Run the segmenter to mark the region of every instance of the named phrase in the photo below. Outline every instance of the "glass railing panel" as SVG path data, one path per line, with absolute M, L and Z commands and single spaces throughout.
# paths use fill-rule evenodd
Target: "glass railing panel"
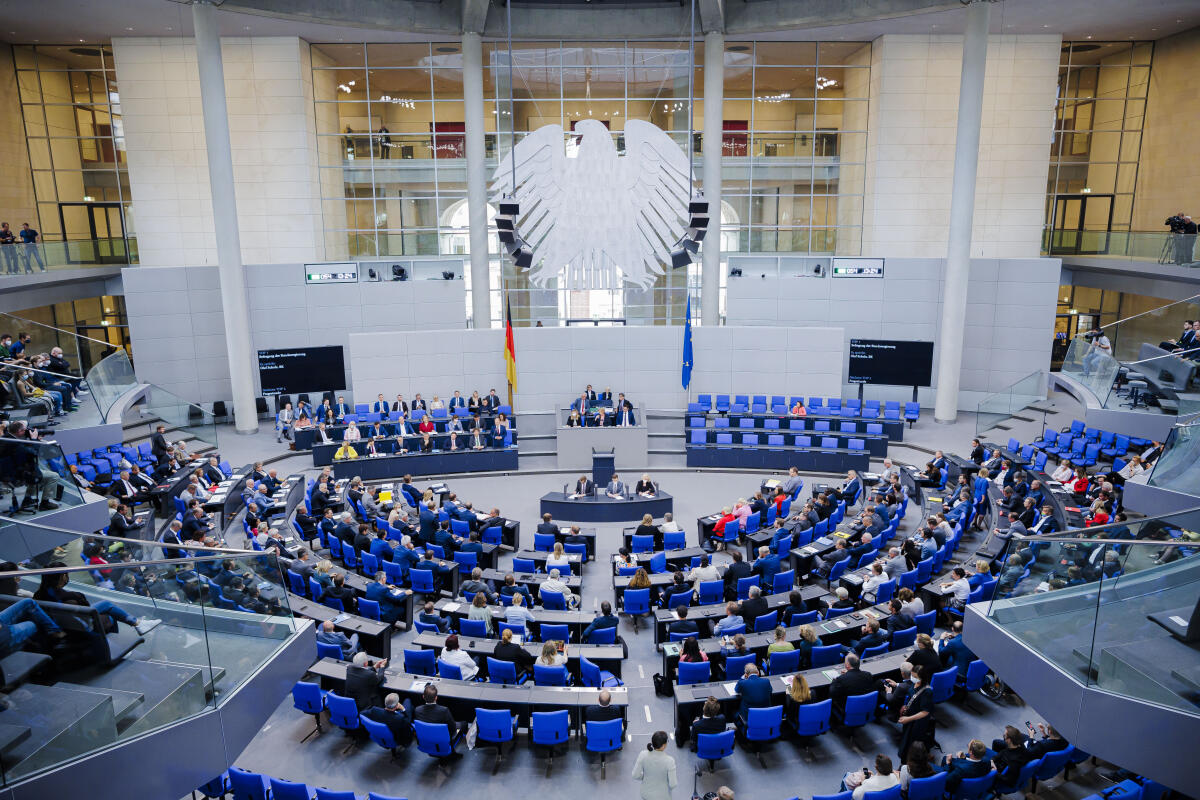
M 127 352 L 122 349 L 111 354 L 95 365 L 86 375 L 88 387 L 98 406 L 102 417 L 107 415 L 119 398 L 138 384 L 132 363 Z
M 1187 688 L 1188 675 L 1173 674 L 1164 647 L 1177 646 L 1170 633 L 1150 616 L 1166 613 L 1183 620 L 1185 630 L 1196 604 L 1196 588 L 1200 581 L 1200 509 L 1054 535 L 1013 538 L 1001 557 L 1002 569 L 997 590 L 987 610 L 989 619 L 1080 683 L 1198 713 L 1187 697 L 1195 688 Z
M 1163 453 L 1156 462 L 1147 481 L 1149 485 L 1192 495 L 1200 495 L 1200 422 L 1194 422 L 1190 424 L 1178 425 L 1172 430 L 1164 444 Z
M 986 396 L 978 403 L 976 419 L 976 433 L 980 434 L 1032 404 L 1046 398 L 1046 375 L 1044 371 L 1039 370 L 1020 379 L 1004 389 Z
M 1062 366 L 1062 372 L 1068 374 L 1089 388 L 1102 404 L 1107 400 L 1120 366 L 1119 362 L 1101 348 L 1085 337 L 1080 336 L 1073 339 L 1069 347 Z
M 151 420 L 160 420 L 167 425 L 172 437 L 176 439 L 192 437 L 214 447 L 218 444 L 214 417 L 210 412 L 155 384 L 149 384 L 141 400 L 131 411 Z
M 55 443 L 7 438 L 0 438 L 0 508 L 3 512 L 31 519 L 61 508 L 82 505 L 84 501 L 83 492 L 71 476 L 61 447 Z M 12 428 L 24 423 L 10 422 Z
M 285 593 L 276 591 L 280 574 L 259 555 L 246 553 L 205 555 L 186 560 L 163 560 L 163 547 L 153 543 L 134 544 L 98 539 L 84 543 L 89 565 L 45 569 L 0 571 L 0 608 L 9 609 L 29 595 L 50 616 L 50 625 L 30 614 L 29 602 L 10 613 L 36 621 L 40 630 L 18 647 L 26 653 L 53 653 L 56 668 L 49 676 L 11 690 L 3 723 L 30 729 L 26 742 L 5 753 L 4 781 L 20 780 L 216 707 L 276 654 L 295 630 Z M 52 634 L 53 625 L 65 631 L 65 638 Z
M 136 240 L 120 238 L 97 238 L 80 240 L 30 243 L 19 242 L 11 245 L 0 245 L 0 278 L 9 275 L 39 274 L 44 272 L 118 265 L 137 264 Z

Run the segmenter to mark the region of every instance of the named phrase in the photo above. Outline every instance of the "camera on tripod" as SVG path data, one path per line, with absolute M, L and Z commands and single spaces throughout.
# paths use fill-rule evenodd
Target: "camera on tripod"
M 1170 228 L 1171 233 L 1182 233 L 1184 230 L 1186 225 L 1186 221 L 1181 215 L 1172 215 L 1165 220 L 1164 225 Z

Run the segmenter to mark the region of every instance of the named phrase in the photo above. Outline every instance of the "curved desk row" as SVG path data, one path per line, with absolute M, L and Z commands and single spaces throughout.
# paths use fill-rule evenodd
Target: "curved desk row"
M 830 432 L 817 432 L 793 433 L 789 431 L 759 431 L 736 428 L 731 430 L 717 429 L 690 429 L 686 438 L 688 445 L 722 445 L 719 435 L 725 434 L 731 437 L 730 442 L 724 442 L 725 446 L 760 446 L 775 447 L 794 446 L 798 448 L 809 448 L 822 445 L 825 441 L 834 442 L 833 447 L 839 449 L 855 449 L 850 442 L 861 442 L 867 453 L 878 458 L 886 457 L 889 439 L 885 435 Z M 779 436 L 774 445 L 770 440 L 771 436 Z
M 332 455 L 339 446 L 330 444 L 314 448 L 314 464 L 319 467 L 322 463 L 318 458 L 318 449 L 327 447 L 330 458 L 323 464 L 333 463 L 335 477 L 339 479 L 358 476 L 367 481 L 402 477 L 407 474 L 418 475 L 497 471 L 514 471 L 518 469 L 518 452 L 516 448 L 488 449 L 477 451 L 469 451 L 397 454 L 332 461 Z
M 586 522 L 640 521 L 646 513 L 655 518 L 661 518 L 665 513 L 673 511 L 673 496 L 660 490 L 655 496 L 649 498 L 636 495 L 623 499 L 615 499 L 602 495 L 585 496 L 573 499 L 562 492 L 550 492 L 542 496 L 540 503 L 540 513 L 550 513 L 553 519 Z
M 453 680 L 407 673 L 400 669 L 387 669 L 384 673 L 383 693 L 395 692 L 419 704 L 424 687 L 431 683 L 437 686 L 439 704 L 448 707 L 456 720 L 463 723 L 474 720 L 476 708 L 505 708 L 517 714 L 523 727 L 529 727 L 531 712 L 568 710 L 573 729 L 580 730 L 584 709 L 597 704 L 601 689 L 582 687 L 538 687 L 531 681 L 524 685 L 509 685 Z M 308 672 L 319 679 L 322 688 L 344 691 L 348 663 L 326 657 L 313 665 Z M 625 710 L 628 704 L 628 689 L 624 687 L 608 688 L 612 705 Z
M 687 467 L 743 468 L 750 469 L 786 469 L 793 466 L 804 472 L 844 473 L 851 469 L 863 472 L 868 470 L 871 455 L 866 451 L 853 451 L 836 448 L 755 447 L 723 446 L 689 446 L 687 448 Z
M 790 604 L 790 595 L 792 591 L 800 592 L 802 600 L 808 610 L 816 610 L 822 608 L 822 601 L 830 595 L 825 589 L 815 584 L 807 584 L 802 586 L 798 586 L 787 592 L 760 595 L 767 603 L 767 613 L 785 608 Z M 688 619 L 696 622 L 703 635 L 711 635 L 711 625 L 715 625 L 725 614 L 726 602 L 689 607 Z M 654 631 L 656 644 L 667 642 L 669 625 L 678 619 L 672 609 L 656 609 Z
M 293 437 L 297 450 L 311 449 L 316 439 L 318 428 L 315 426 L 298 429 L 293 429 Z M 326 430 L 329 436 L 335 441 L 341 442 L 349 424 L 338 424 L 336 425 L 327 425 Z M 363 437 L 367 437 L 372 429 L 375 420 L 360 419 L 356 424 Z M 496 415 L 481 415 L 481 422 L 485 431 L 491 431 Z M 384 429 L 391 433 L 394 425 L 398 419 L 379 419 Z M 432 418 L 440 431 L 448 424 L 449 418 Z M 516 415 L 509 415 L 510 428 L 516 429 Z M 473 419 L 469 416 L 461 418 L 465 430 Z M 409 426 L 415 426 L 413 419 L 408 419 Z
M 625 656 L 624 648 L 619 644 L 605 645 L 567 644 L 567 669 L 577 680 L 580 676 L 580 658 L 584 657 L 620 678 L 622 662 Z M 460 648 L 479 662 L 481 676 L 487 674 L 486 658 L 493 654 L 497 645 L 502 641 L 498 638 L 477 638 L 459 636 Z M 433 649 L 439 656 L 445 644 L 446 634 L 422 633 L 414 637 L 413 644 L 420 649 Z M 541 655 L 544 643 L 527 641 L 520 646 L 535 659 Z

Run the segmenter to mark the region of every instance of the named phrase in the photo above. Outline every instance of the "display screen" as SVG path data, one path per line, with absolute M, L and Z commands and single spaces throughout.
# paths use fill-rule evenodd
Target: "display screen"
M 850 345 L 847 382 L 927 387 L 931 385 L 933 361 L 933 342 L 888 340 L 851 339 Z
M 262 395 L 333 391 L 345 390 L 345 374 L 343 346 L 323 346 L 306 348 L 258 350 L 258 361 Z
M 358 264 L 353 262 L 339 262 L 333 263 L 305 264 L 305 279 L 307 284 L 340 283 L 358 283 Z

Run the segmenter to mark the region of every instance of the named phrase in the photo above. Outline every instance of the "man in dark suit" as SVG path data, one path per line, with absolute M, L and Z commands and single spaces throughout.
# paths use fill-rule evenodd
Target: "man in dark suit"
M 721 711 L 721 706 L 715 697 L 709 697 L 703 705 L 701 715 L 692 723 L 692 741 L 691 748 L 694 753 L 697 749 L 698 737 L 703 734 L 717 734 L 725 732 L 727 728 L 727 722 Z
M 353 699 L 360 712 L 378 704 L 380 691 L 384 681 L 384 671 L 388 662 L 386 658 L 375 662 L 367 653 L 360 652 L 354 655 L 352 663 L 347 669 L 344 688 L 345 695 Z
M 377 400 L 372 404 L 371 409 L 372 413 L 387 415 L 390 410 L 390 405 L 384 398 L 383 394 L 381 393 L 377 395 Z
M 151 453 L 157 460 L 161 460 L 167 453 L 169 445 L 165 437 L 165 425 L 159 424 L 151 438 Z
M 337 505 L 337 501 L 331 497 L 327 483 L 319 483 L 314 489 L 311 496 L 311 503 L 314 515 L 321 516 L 326 509 L 332 509 Z
M 123 503 L 118 505 L 117 509 L 110 519 L 109 530 L 109 535 L 124 538 L 137 538 L 136 533 L 141 529 L 141 525 L 137 523 L 127 505 Z
M 354 523 L 354 518 L 350 512 L 344 512 L 337 524 L 333 533 L 344 545 L 353 547 L 355 538 L 357 534 L 357 529 Z
M 542 515 L 542 521 L 537 526 L 537 533 L 545 535 L 552 535 L 557 536 L 561 533 L 558 526 L 552 522 L 552 516 L 549 512 Z
M 632 406 L 627 400 L 614 417 L 614 425 L 622 427 L 632 426 L 636 425 L 636 421 Z
M 489 391 L 488 396 L 484 400 L 486 406 L 490 411 L 492 413 L 497 413 L 498 409 L 504 404 L 497 394 L 494 388 Z
M 361 561 L 363 552 L 370 553 L 373 538 L 370 534 L 370 528 L 367 524 L 361 523 L 357 527 L 357 531 L 353 540 L 353 548 L 355 552 L 356 561 Z
M 780 572 L 780 557 L 771 552 L 770 546 L 764 544 L 758 551 L 759 557 L 754 563 L 752 569 L 754 574 L 760 575 L 760 586 L 771 589 L 775 575 Z
M 593 632 L 598 630 L 618 627 L 619 623 L 618 617 L 612 614 L 612 609 L 611 604 L 608 600 L 601 602 L 601 613 L 595 617 L 591 623 L 583 631 L 581 637 L 582 642 L 587 643 Z
M 442 548 L 446 558 L 450 558 L 457 548 L 458 544 L 450 530 L 448 521 L 438 522 L 438 527 L 434 534 L 432 543 Z
M 884 687 L 882 682 L 860 669 L 860 660 L 858 656 L 849 652 L 845 657 L 844 664 L 844 672 L 832 680 L 830 688 L 830 696 L 833 702 L 833 708 L 840 713 L 844 712 L 846 697 L 866 694 L 873 691 L 884 694 Z
M 861 488 L 862 484 L 855 470 L 849 470 L 847 476 L 840 489 L 832 490 L 832 494 L 837 500 L 851 503 Z
M 404 416 L 408 417 L 410 409 L 409 405 L 403 398 L 402 394 L 397 394 L 396 401 L 391 404 L 391 412 L 403 412 Z
M 889 636 L 900 630 L 905 630 L 914 626 L 915 622 L 912 616 L 902 611 L 903 603 L 894 597 L 889 603 L 889 608 L 890 614 L 886 621 L 886 629 Z
M 438 704 L 438 692 L 436 684 L 430 683 L 424 687 L 422 698 L 423 704 L 414 708 L 413 715 L 416 721 L 433 724 L 443 724 L 447 727 L 453 748 L 454 737 L 466 730 L 468 722 L 456 722 L 450 710 Z M 462 753 L 452 752 L 447 758 L 457 760 L 462 759 Z
M 601 690 L 597 699 L 597 704 L 585 707 L 583 716 L 585 725 L 590 722 L 600 722 L 618 719 L 623 719 L 623 713 L 620 707 L 611 706 L 611 693 L 607 690 Z M 623 724 L 623 729 L 628 726 Z
M 353 409 L 345 400 L 344 396 L 338 396 L 337 403 L 333 406 L 334 418 L 338 423 L 342 423 L 346 415 L 351 414 Z
M 224 473 L 220 468 L 218 460 L 216 456 L 210 456 L 207 465 L 204 467 L 203 474 L 212 484 L 217 484 L 227 479 Z
M 423 542 L 428 542 L 433 541 L 437 530 L 437 514 L 432 501 L 419 505 L 419 530 L 418 537 Z
M 972 447 L 969 458 L 977 465 L 982 465 L 985 458 L 985 451 L 978 438 L 971 441 Z
M 119 474 L 118 479 L 113 482 L 110 492 L 111 495 L 116 497 L 121 500 L 133 502 L 139 502 L 139 492 L 130 480 L 130 472 L 127 470 L 122 470 Z
M 906 661 L 901 663 L 900 668 L 901 680 L 897 682 L 891 679 L 883 679 L 886 687 L 885 702 L 888 710 L 887 715 L 892 722 L 896 722 L 900 711 L 907 699 L 913 688 L 911 676 L 912 665 Z
M 590 496 L 594 490 L 594 483 L 584 475 L 581 475 L 576 484 L 572 493 L 579 496 Z
M 350 613 L 355 613 L 356 605 L 356 595 L 353 589 L 345 585 L 345 575 L 339 573 L 334 576 L 331 585 L 326 588 L 322 596 L 324 598 L 333 598 L 341 600 L 344 610 Z
M 736 600 L 738 581 L 753 574 L 753 570 L 750 564 L 744 562 L 741 550 L 734 550 L 731 555 L 733 560 L 727 569 L 724 576 L 725 588 L 725 596 L 727 600 Z
M 740 603 L 739 612 L 748 631 L 752 630 L 756 619 L 760 616 L 767 614 L 769 610 L 767 601 L 761 594 L 761 589 L 757 586 L 751 586 L 748 593 L 748 597 Z
M 861 627 L 862 638 L 853 642 L 851 646 L 843 645 L 843 653 L 852 651 L 861 658 L 865 650 L 871 647 L 875 647 L 888 641 L 888 635 L 885 629 L 881 631 L 879 621 L 875 619 L 870 619 Z
M 952 793 L 959 788 L 963 780 L 987 775 L 991 770 L 991 763 L 986 759 L 987 749 L 982 741 L 975 739 L 970 742 L 966 751 L 961 751 L 955 756 L 946 755 L 944 762 L 948 776 L 946 782 L 946 793 Z
M 411 595 L 411 591 L 389 586 L 386 581 L 386 575 L 382 570 L 374 575 L 374 581 L 367 586 L 365 594 L 366 599 L 378 603 L 381 620 L 390 624 L 394 624 L 404 611 L 404 601 L 406 595 Z
M 362 713 L 364 717 L 374 722 L 386 725 L 397 745 L 401 747 L 409 746 L 412 740 L 412 711 L 411 700 L 401 703 L 398 693 L 389 693 L 384 699 L 384 706 L 373 706 Z
M 184 517 L 181 533 L 184 539 L 197 540 L 203 539 L 206 534 L 211 531 L 212 527 L 201 507 L 197 504 Z
M 668 628 L 668 634 L 694 634 L 698 635 L 699 631 L 696 621 L 687 619 L 688 609 L 688 605 L 679 605 L 673 609 L 679 619 L 671 623 Z
M 583 395 L 586 398 L 587 406 L 592 407 L 596 406 L 598 402 L 598 398 L 597 394 L 593 389 L 591 384 L 588 384 Z M 586 411 L 586 408 L 580 408 L 581 412 Z
M 743 677 L 735 684 L 735 692 L 740 696 L 741 701 L 735 722 L 739 728 L 743 728 L 747 720 L 749 708 L 764 708 L 772 705 L 772 697 L 771 682 L 766 678 L 761 677 L 757 665 L 748 662 L 745 666 Z

